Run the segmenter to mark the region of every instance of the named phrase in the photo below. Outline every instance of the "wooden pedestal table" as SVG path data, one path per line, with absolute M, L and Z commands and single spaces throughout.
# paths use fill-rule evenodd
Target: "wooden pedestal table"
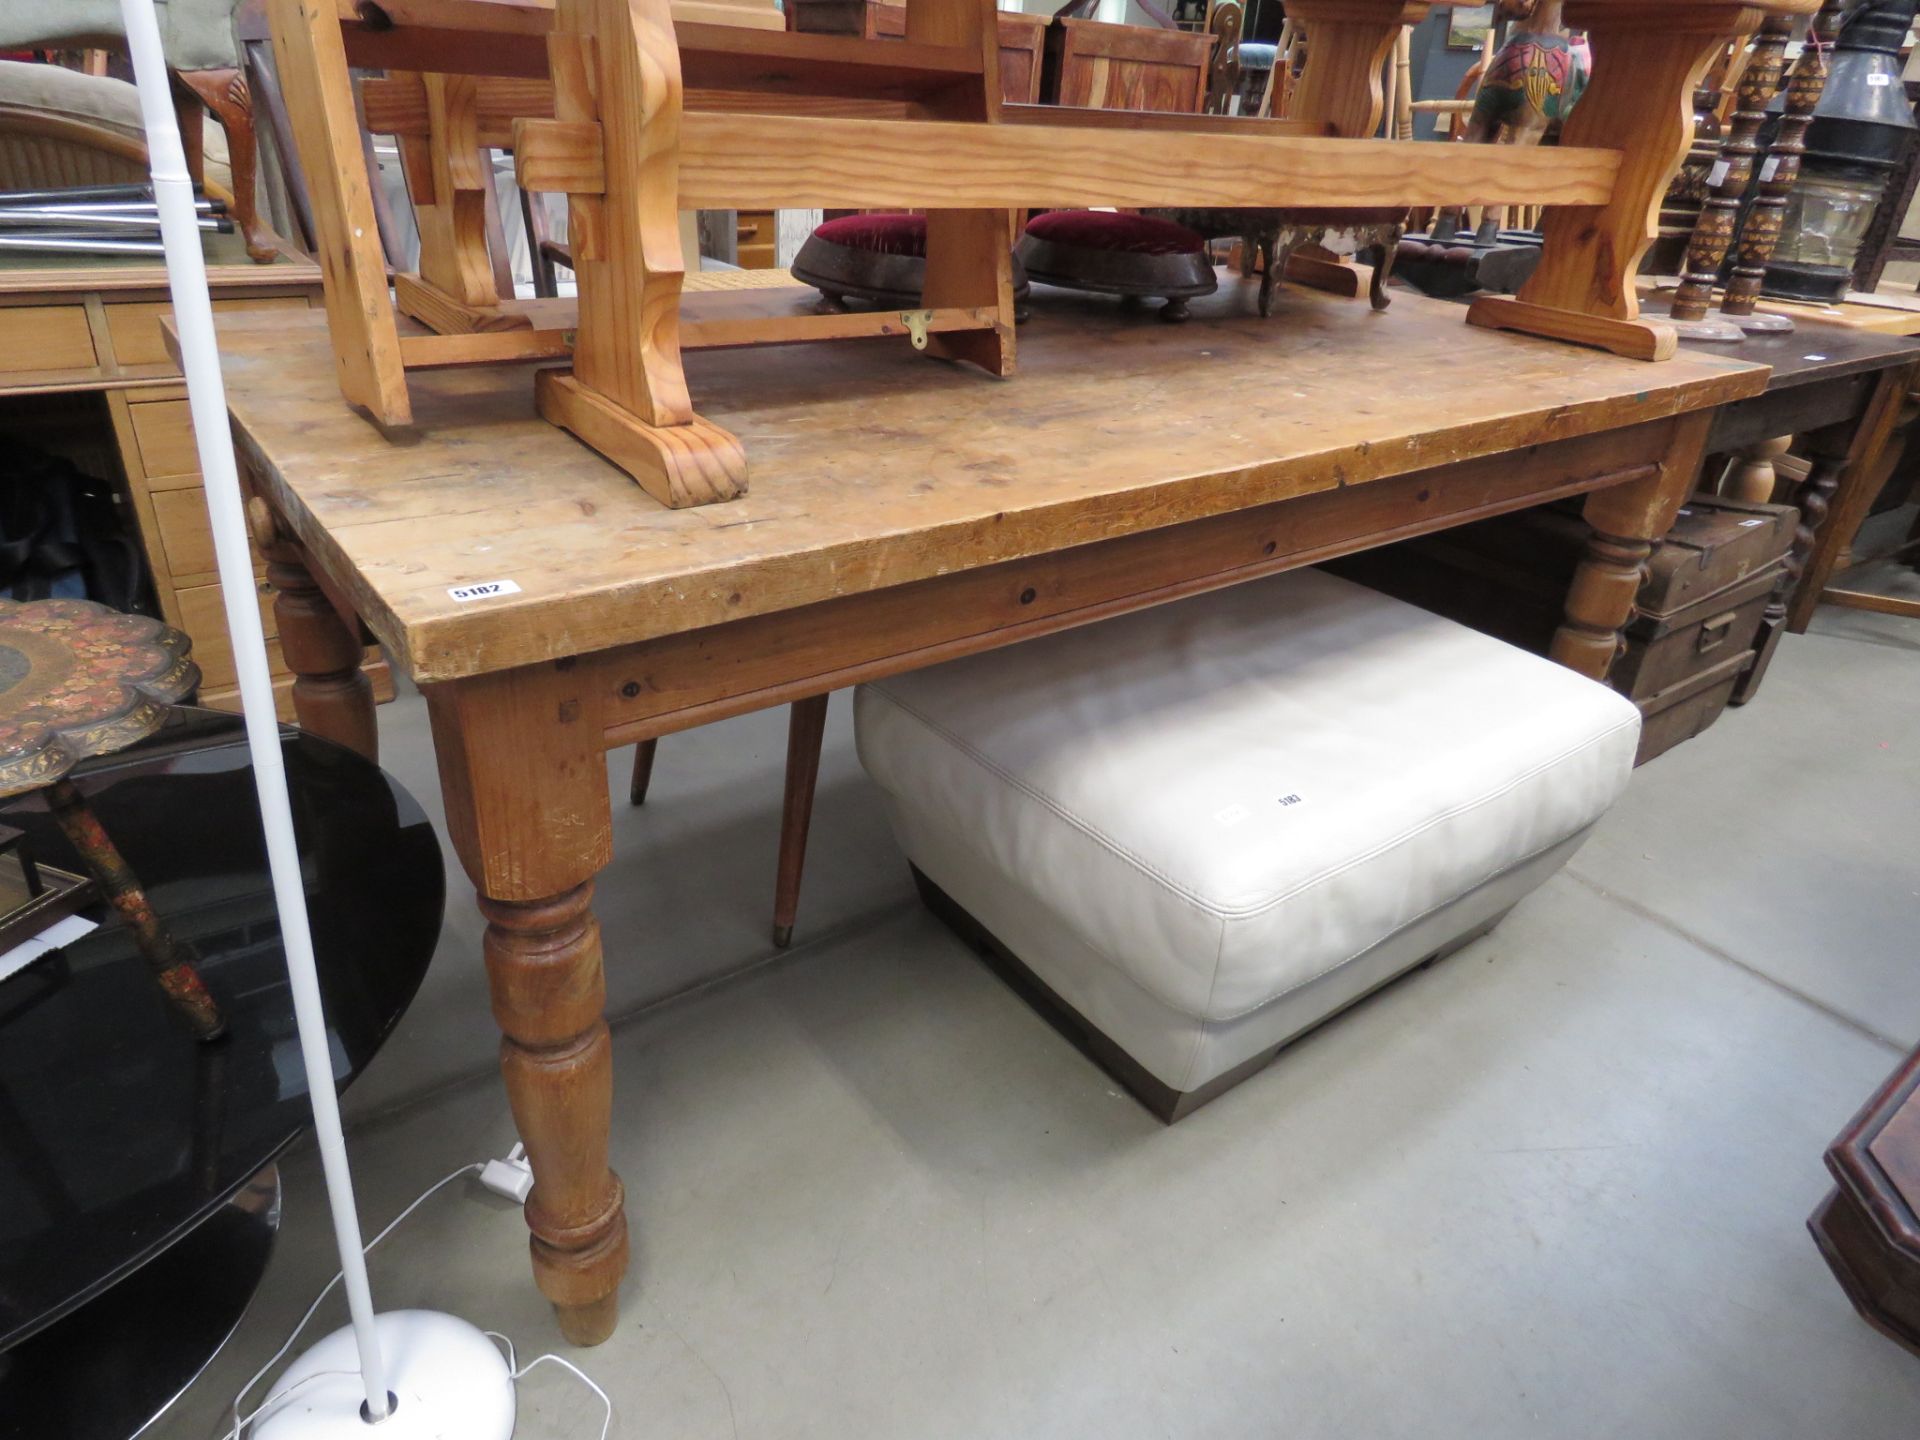
M 0 599 L 0 800 L 44 789 L 50 812 L 102 895 L 131 934 L 170 1007 L 201 1041 L 218 1039 L 226 1023 L 194 964 L 192 953 L 174 937 L 106 829 L 69 776 L 80 760 L 117 753 L 158 731 L 172 706 L 191 696 L 200 680 L 186 636 L 146 616 L 125 614 L 88 600 L 58 599 L 23 602 Z
M 1711 353 L 1734 354 L 1772 368 L 1765 393 L 1720 409 L 1706 442 L 1709 455 L 1732 455 L 1735 462 L 1720 488 L 1732 498 L 1764 502 L 1773 498 L 1777 479 L 1774 463 L 1796 439 L 1813 463 L 1807 479 L 1782 500 L 1801 507 L 1802 517 L 1786 579 L 1768 606 L 1755 663 L 1736 690 L 1733 704 L 1745 703 L 1758 690 L 1783 633 L 1802 633 L 1839 548 L 1850 539 L 1899 452 L 1899 423 L 1910 418 L 1905 407 L 1920 349 L 1909 340 L 1827 322 L 1802 319 L 1795 333 L 1752 334 L 1736 351 L 1714 346 Z
M 606 750 L 1562 496 L 1584 494 L 1597 533 L 1575 581 L 1553 654 L 1585 675 L 1603 677 L 1614 661 L 1644 561 L 1690 492 L 1716 406 L 1762 393 L 1768 371 L 1732 357 L 1683 353 L 1663 367 L 1460 325 L 1458 309 L 1409 294 L 1386 315 L 1320 294 L 1284 289 L 1273 322 L 1258 319 L 1256 283 L 1228 281 L 1183 328 L 1139 323 L 1106 303 L 1061 300 L 1022 337 L 1023 376 L 1004 384 L 963 366 L 902 365 L 883 347 L 711 352 L 692 358 L 723 423 L 762 457 L 754 491 L 722 509 L 664 509 L 613 466 L 538 419 L 527 391 L 480 369 L 415 376 L 412 443 L 393 446 L 341 404 L 324 330 L 229 331 L 223 350 L 235 429 L 250 484 L 427 695 L 453 846 L 481 894 L 487 964 L 509 1098 L 537 1180 L 527 1210 L 535 1274 L 570 1339 L 593 1344 L 610 1334 L 628 1249 L 621 1183 L 607 1166 L 612 1070 L 593 882 L 613 860 Z M 1501 375 L 1499 386 L 1460 385 L 1461 374 Z

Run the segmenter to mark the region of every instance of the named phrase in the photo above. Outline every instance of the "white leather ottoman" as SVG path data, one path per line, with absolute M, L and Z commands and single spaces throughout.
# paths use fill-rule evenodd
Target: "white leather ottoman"
M 1634 705 L 1613 691 L 1549 662 L 1352 583 L 1308 569 L 859 687 L 856 698 L 857 746 L 932 908 L 992 955 L 1075 1037 L 1164 1119 L 1175 1120 L 1253 1073 L 1288 1041 L 1411 967 L 1477 937 L 1564 864 L 1629 781 L 1641 721 Z

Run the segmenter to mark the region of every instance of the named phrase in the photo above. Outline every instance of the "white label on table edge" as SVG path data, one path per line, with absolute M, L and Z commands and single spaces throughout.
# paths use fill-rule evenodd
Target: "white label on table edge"
M 452 587 L 446 591 L 455 602 L 465 603 L 495 598 L 506 595 L 521 593 L 521 587 L 512 579 L 502 579 Z

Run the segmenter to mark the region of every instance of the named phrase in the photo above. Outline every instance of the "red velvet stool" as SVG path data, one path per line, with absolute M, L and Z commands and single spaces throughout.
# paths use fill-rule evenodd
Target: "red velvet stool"
M 919 306 L 925 283 L 926 216 L 903 213 L 869 213 L 841 217 L 818 226 L 802 246 L 790 269 L 795 278 L 820 290 L 828 301 L 843 308 L 848 296 L 883 306 Z M 1016 257 L 1012 279 L 1016 298 L 1024 300 L 1030 287 Z
M 1031 219 L 1015 252 L 1032 278 L 1064 288 L 1134 298 L 1161 296 L 1167 301 L 1159 317 L 1170 322 L 1186 319 L 1189 299 L 1215 292 L 1218 282 L 1202 236 L 1188 227 L 1154 215 L 1078 210 L 1046 212 Z

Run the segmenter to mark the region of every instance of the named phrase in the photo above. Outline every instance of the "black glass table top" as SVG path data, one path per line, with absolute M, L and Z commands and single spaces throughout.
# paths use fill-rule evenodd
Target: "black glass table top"
M 229 1034 L 210 1044 L 197 1043 L 172 1014 L 123 925 L 100 907 L 86 912 L 101 928 L 0 983 L 0 1351 L 25 1338 L 128 1274 L 209 1217 L 311 1121 L 244 734 L 237 716 L 182 709 L 149 741 L 76 770 L 74 779 L 146 888 L 159 917 L 197 954 L 200 972 L 229 1020 Z M 363 1070 L 412 1000 L 436 945 L 445 896 L 439 843 L 416 802 L 374 765 L 333 744 L 289 730 L 282 737 L 337 1081 L 343 1087 Z M 78 865 L 36 794 L 0 803 L 0 822 L 25 831 L 41 862 L 72 869 Z

